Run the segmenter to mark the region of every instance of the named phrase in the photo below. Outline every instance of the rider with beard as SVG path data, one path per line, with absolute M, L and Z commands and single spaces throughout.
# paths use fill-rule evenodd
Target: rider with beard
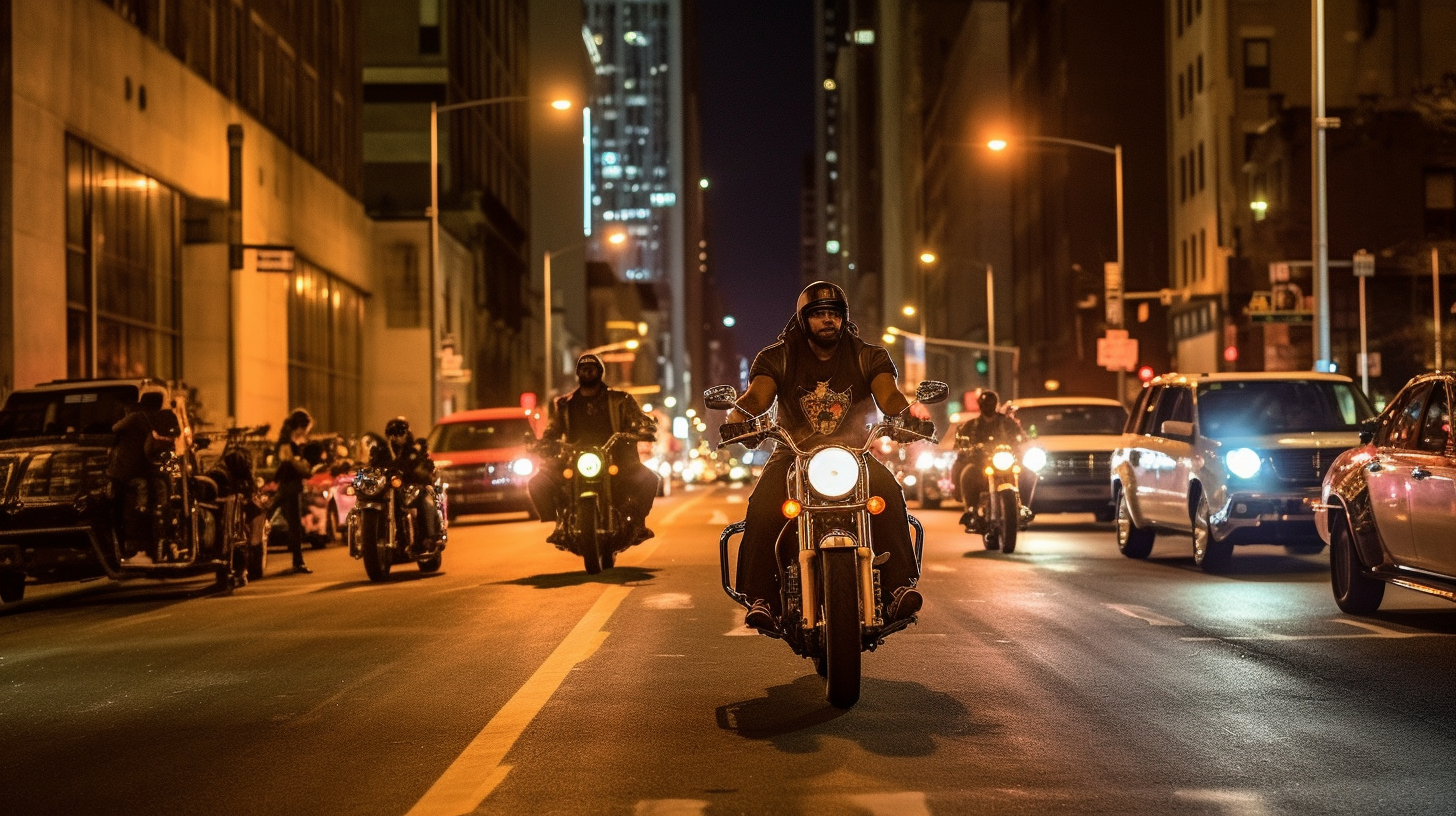
M 926 406 L 907 400 L 898 388 L 896 368 L 883 347 L 864 342 L 849 319 L 846 295 L 839 286 L 823 281 L 810 284 L 800 294 L 795 314 L 774 344 L 760 351 L 751 367 L 749 387 L 727 419 L 733 423 L 764 413 L 778 400 L 778 422 L 804 451 L 837 443 L 856 450 L 864 445 L 877 408 L 889 416 L 907 412 L 926 423 L 931 418 Z M 778 447 L 767 463 L 748 503 L 745 532 L 739 552 L 736 589 L 752 600 L 745 621 L 750 628 L 776 630 L 781 596 L 775 542 L 785 522 L 780 509 L 787 496 L 787 474 L 793 458 L 786 446 Z M 913 585 L 918 578 L 903 494 L 892 473 L 872 457 L 866 457 L 870 492 L 885 499 L 887 509 L 870 519 L 877 550 L 890 556 L 881 568 L 882 587 L 891 596 L 886 605 L 889 621 L 905 619 L 918 612 L 923 599 Z
M 983 450 L 988 451 L 1001 444 L 1007 444 L 1017 451 L 1027 438 L 1020 424 L 1015 418 L 998 411 L 999 398 L 996 392 L 984 389 L 977 397 L 978 416 L 962 424 L 956 431 L 958 453 L 955 467 L 957 489 L 967 509 L 959 520 L 968 533 L 979 532 L 976 508 L 980 508 L 980 497 L 988 488 L 988 477 L 985 472 L 986 463 L 984 455 L 970 450 L 969 446 L 981 445 Z M 1022 496 L 1030 497 L 1027 481 L 1035 476 L 1028 470 L 1022 470 Z
M 418 509 L 422 536 L 420 547 L 443 538 L 441 515 L 434 486 L 434 464 L 428 453 L 425 441 L 414 437 L 407 420 L 401 416 L 390 420 L 385 427 L 385 444 L 374 446 L 369 453 L 371 466 L 394 470 L 400 474 L 404 484 L 420 487 L 415 505 Z
M 603 446 L 613 434 L 648 428 L 650 421 L 630 393 L 605 387 L 602 380 L 605 369 L 603 361 L 596 354 L 583 354 L 577 362 L 578 389 L 553 400 L 551 420 L 540 441 L 544 456 L 555 456 L 561 439 L 574 446 Z M 620 442 L 610 453 L 611 461 L 619 471 L 610 477 L 613 494 L 619 498 L 619 507 L 631 529 L 631 543 L 636 544 L 655 535 L 644 524 L 658 489 L 658 476 L 642 465 L 635 438 Z M 565 491 L 567 484 L 562 467 L 543 467 L 529 483 L 529 491 L 540 520 L 558 522 L 548 541 L 559 546 L 565 543 L 559 513 L 566 503 Z

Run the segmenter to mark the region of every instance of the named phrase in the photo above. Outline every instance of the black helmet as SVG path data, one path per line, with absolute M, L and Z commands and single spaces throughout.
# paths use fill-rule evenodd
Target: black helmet
M 385 437 L 408 435 L 410 431 L 409 423 L 405 417 L 399 416 L 388 421 L 385 426 Z
M 817 281 L 805 287 L 798 298 L 797 307 L 798 322 L 801 329 L 807 331 L 807 316 L 810 312 L 823 308 L 829 308 L 838 311 L 845 322 L 849 319 L 847 298 L 843 289 L 838 285 L 825 281 Z
M 996 412 L 999 400 L 998 394 L 992 390 L 986 389 L 981 391 L 977 398 L 977 403 L 979 410 L 982 415 L 988 415 Z

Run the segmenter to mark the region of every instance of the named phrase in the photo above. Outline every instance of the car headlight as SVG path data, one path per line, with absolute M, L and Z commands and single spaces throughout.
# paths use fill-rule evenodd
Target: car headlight
M 914 487 L 918 482 L 917 477 L 913 474 L 908 474 L 908 473 L 903 476 L 902 482 L 905 487 Z
M 734 481 L 741 481 L 747 478 L 748 472 L 743 466 L 735 466 L 730 469 L 729 474 L 730 479 Z
M 530 458 L 520 458 L 511 463 L 511 470 L 515 475 L 523 477 L 531 476 L 535 470 L 535 464 Z
M 1012 452 L 1007 450 L 998 450 L 993 455 L 991 461 L 994 468 L 1003 471 L 1011 469 L 1015 465 L 1016 457 Z
M 576 470 L 585 478 L 595 478 L 602 472 L 602 460 L 600 456 L 593 452 L 585 452 L 579 455 L 576 464 Z
M 928 470 L 935 466 L 935 455 L 929 452 L 923 452 L 916 458 L 915 469 L 921 471 Z
M 1034 472 L 1039 473 L 1045 467 L 1047 460 L 1047 456 L 1045 450 L 1037 447 L 1031 447 L 1023 453 L 1022 461 L 1023 465 Z
M 833 500 L 843 498 L 851 493 L 859 482 L 860 466 L 858 458 L 847 449 L 840 447 L 827 447 L 815 453 L 810 459 L 808 466 L 808 478 L 811 487 L 824 498 Z
M 1261 458 L 1257 452 L 1248 448 L 1237 448 L 1225 454 L 1225 463 L 1229 471 L 1234 475 L 1243 479 L 1249 479 L 1257 475 L 1261 468 L 1262 462 Z

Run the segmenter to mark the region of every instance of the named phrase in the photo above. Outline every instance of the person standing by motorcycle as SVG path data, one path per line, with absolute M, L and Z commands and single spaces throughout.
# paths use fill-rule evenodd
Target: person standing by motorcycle
M 308 574 L 312 572 L 305 564 L 302 552 L 303 531 L 302 510 L 304 483 L 313 470 L 303 455 L 304 446 L 308 443 L 313 420 L 309 412 L 302 408 L 296 408 L 282 424 L 279 439 L 275 447 L 275 454 L 278 464 L 273 477 L 278 487 L 274 497 L 274 510 L 287 526 L 286 536 L 293 563 L 291 573 Z
M 856 450 L 863 447 L 877 408 L 889 416 L 907 412 L 918 420 L 930 421 L 926 406 L 907 400 L 897 384 L 897 371 L 885 348 L 862 341 L 849 317 L 847 297 L 838 285 L 821 281 L 808 285 L 799 296 L 796 311 L 776 342 L 759 352 L 750 371 L 750 385 L 728 418 L 731 423 L 762 414 L 778 400 L 778 422 L 804 451 L 837 443 Z M 781 594 L 775 545 L 784 521 L 781 508 L 788 496 L 787 475 L 793 457 L 786 447 L 778 447 L 765 466 L 748 503 L 745 530 L 739 552 L 736 589 L 751 600 L 745 623 L 752 628 L 772 630 L 777 627 Z M 881 568 L 882 585 L 890 597 L 885 613 L 891 622 L 915 615 L 923 601 L 913 585 L 918 578 L 903 492 L 890 471 L 873 458 L 866 457 L 870 492 L 885 499 L 887 509 L 872 517 L 871 526 L 877 550 L 890 556 Z
M 137 404 L 111 427 L 116 439 L 109 457 L 107 475 L 112 483 L 112 493 L 119 508 L 117 527 L 124 557 L 143 552 L 155 560 L 160 557 L 153 545 L 155 537 L 152 523 L 154 502 L 161 499 L 159 486 L 154 484 L 156 475 L 151 453 L 169 445 L 180 432 L 175 414 L 163 408 L 163 393 L 154 391 L 141 394 Z
M 602 381 L 606 366 L 596 354 L 582 354 L 576 364 L 578 387 L 570 393 L 556 398 L 552 403 L 550 421 L 539 442 L 543 457 L 555 457 L 561 440 L 572 446 L 604 446 L 614 433 L 634 433 L 651 422 L 630 393 L 606 387 Z M 630 527 L 632 544 L 640 543 L 654 535 L 645 522 L 657 492 L 658 476 L 642 464 L 635 438 L 619 443 L 608 455 L 619 471 L 610 478 L 613 495 L 620 497 L 620 509 Z M 540 520 L 558 522 L 548 539 L 553 545 L 564 542 L 559 512 L 564 507 L 567 483 L 561 467 L 544 467 L 531 479 L 528 489 Z
M 435 464 L 429 455 L 426 441 L 414 437 L 406 417 L 398 416 L 385 424 L 385 443 L 374 446 L 369 453 L 369 465 L 397 472 L 405 485 L 412 485 L 420 488 L 415 503 L 421 528 L 417 547 L 422 550 L 443 538 L 443 525 L 434 483 Z M 402 503 L 398 509 L 402 511 L 408 508 Z
M 977 533 L 975 513 L 980 504 L 980 497 L 988 488 L 988 478 L 985 472 L 986 463 L 980 451 L 989 451 L 997 445 L 1005 444 L 1018 451 L 1027 438 L 1017 419 L 998 411 L 999 397 L 996 392 L 988 389 L 981 391 L 977 397 L 979 415 L 965 422 L 956 431 L 956 441 L 958 452 L 955 467 L 957 488 L 966 508 L 959 521 L 968 533 Z

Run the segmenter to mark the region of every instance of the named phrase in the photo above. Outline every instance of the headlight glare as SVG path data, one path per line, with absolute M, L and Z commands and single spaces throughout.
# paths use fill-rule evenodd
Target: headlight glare
M 1010 469 L 1015 465 L 1016 459 L 1015 455 L 1011 451 L 1005 450 L 997 450 L 992 457 L 992 464 L 995 469 L 1004 471 Z
M 827 447 L 813 454 L 808 465 L 808 478 L 811 487 L 824 498 L 834 500 L 846 497 L 853 491 L 859 480 L 860 470 L 858 458 L 847 449 L 840 447 Z
M 576 469 L 583 477 L 588 479 L 597 477 L 602 472 L 602 460 L 600 456 L 593 452 L 585 452 L 579 455 L 576 464 Z
M 922 471 L 931 469 L 935 464 L 935 455 L 929 452 L 923 452 L 917 457 L 915 465 L 916 470 Z
M 1257 452 L 1248 448 L 1237 448 L 1228 452 L 1225 457 L 1225 463 L 1231 473 L 1236 476 L 1243 479 L 1251 479 L 1261 470 L 1262 460 Z
M 1033 447 L 1026 450 L 1023 455 L 1022 462 L 1024 466 L 1030 469 L 1034 472 L 1039 473 L 1045 467 L 1047 460 L 1047 456 L 1045 450 L 1037 447 Z
M 530 476 L 534 473 L 535 467 L 534 462 L 528 458 L 521 458 L 514 461 L 511 465 L 511 470 L 515 475 L 523 477 Z

